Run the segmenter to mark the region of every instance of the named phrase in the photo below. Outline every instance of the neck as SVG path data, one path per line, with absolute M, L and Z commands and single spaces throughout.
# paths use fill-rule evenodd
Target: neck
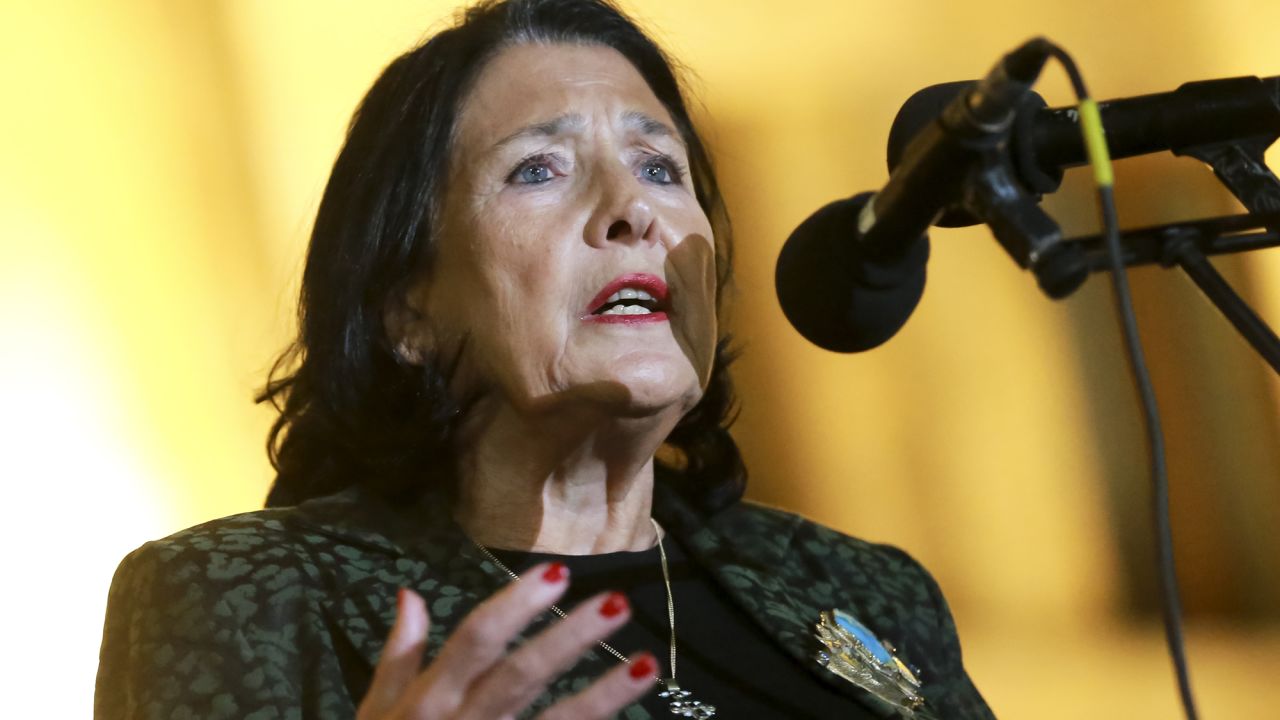
M 529 418 L 505 408 L 491 413 L 479 428 L 472 431 L 465 445 L 469 449 L 460 459 L 455 519 L 475 542 L 488 547 L 572 555 L 644 550 L 657 542 L 650 519 L 653 485 L 654 455 L 670 428 L 651 419 L 603 418 L 596 416 Z

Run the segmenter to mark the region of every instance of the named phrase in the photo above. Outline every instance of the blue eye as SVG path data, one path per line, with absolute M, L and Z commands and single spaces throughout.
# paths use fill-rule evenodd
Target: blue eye
M 537 184 L 551 179 L 552 175 L 550 168 L 544 165 L 527 165 L 519 169 L 517 174 L 519 182 L 527 184 Z
M 657 163 L 650 163 L 645 165 L 642 171 L 647 179 L 662 184 L 670 184 L 672 181 L 670 170 L 666 167 Z
M 552 167 L 552 159 L 542 154 L 523 160 L 507 178 L 508 183 L 530 185 L 543 183 L 555 178 L 555 173 Z
M 684 172 L 682 166 L 670 156 L 664 155 L 656 155 L 648 157 L 641 168 L 642 179 L 661 185 L 669 185 L 679 183 L 684 176 Z

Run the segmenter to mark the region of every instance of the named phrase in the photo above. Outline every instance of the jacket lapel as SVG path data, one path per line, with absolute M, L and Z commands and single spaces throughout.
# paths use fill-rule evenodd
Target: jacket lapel
M 746 611 L 775 643 L 823 682 L 859 702 L 878 717 L 891 718 L 900 714 L 896 707 L 827 670 L 814 658 L 819 647 L 814 628 L 821 611 L 832 609 L 813 604 L 807 590 L 821 575 L 796 564 L 794 556 L 789 560 L 797 529 L 805 521 L 791 514 L 761 512 L 739 504 L 709 518 L 701 518 L 673 493 L 659 491 L 655 495 L 655 513 L 711 573 L 737 605 Z M 866 616 L 851 598 L 840 608 L 856 616 Z M 919 720 L 929 720 L 932 716 L 924 708 L 912 715 Z

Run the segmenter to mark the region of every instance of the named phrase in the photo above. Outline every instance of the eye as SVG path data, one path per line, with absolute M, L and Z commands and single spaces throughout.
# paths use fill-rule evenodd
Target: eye
M 676 160 L 665 154 L 647 156 L 640 169 L 642 179 L 661 185 L 677 184 L 683 179 L 685 172 L 683 167 Z
M 517 180 L 522 183 L 529 184 L 536 184 L 549 180 L 553 175 L 549 167 L 545 164 L 533 164 L 522 167 L 518 172 Z
M 554 178 L 556 174 L 554 167 L 554 160 L 551 156 L 539 154 L 522 160 L 507 178 L 508 183 L 520 185 L 531 185 L 544 183 Z

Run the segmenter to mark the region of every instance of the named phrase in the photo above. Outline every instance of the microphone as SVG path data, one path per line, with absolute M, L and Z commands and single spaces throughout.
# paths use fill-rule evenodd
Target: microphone
M 907 144 L 886 185 L 877 194 L 865 193 L 827 205 L 800 224 L 784 244 L 776 265 L 775 286 L 785 316 L 804 337 L 820 347 L 839 352 L 862 352 L 884 343 L 901 328 L 917 305 L 923 292 L 929 248 L 926 230 L 947 207 L 961 200 L 970 171 L 1002 151 L 1016 111 L 1049 56 L 1052 45 L 1037 37 L 1008 54 L 980 81 L 965 86 Z
M 1248 76 L 1185 83 L 1173 91 L 1099 102 L 1099 111 L 1105 128 L 1110 157 L 1117 159 L 1169 150 L 1178 156 L 1203 146 L 1257 139 L 1265 149 L 1280 136 L 1280 76 L 1267 78 Z M 1014 178 L 1031 193 L 1049 194 L 1059 187 L 1065 169 L 1087 163 L 1076 107 L 1050 108 L 1038 94 L 1029 91 L 1017 109 L 1008 140 Z M 888 164 L 891 174 L 903 162 L 910 140 L 942 114 L 948 105 L 975 83 L 968 81 L 938 84 L 918 91 L 906 101 L 893 122 L 888 141 Z M 936 224 L 944 228 L 977 224 L 980 220 L 956 207 L 949 208 Z

